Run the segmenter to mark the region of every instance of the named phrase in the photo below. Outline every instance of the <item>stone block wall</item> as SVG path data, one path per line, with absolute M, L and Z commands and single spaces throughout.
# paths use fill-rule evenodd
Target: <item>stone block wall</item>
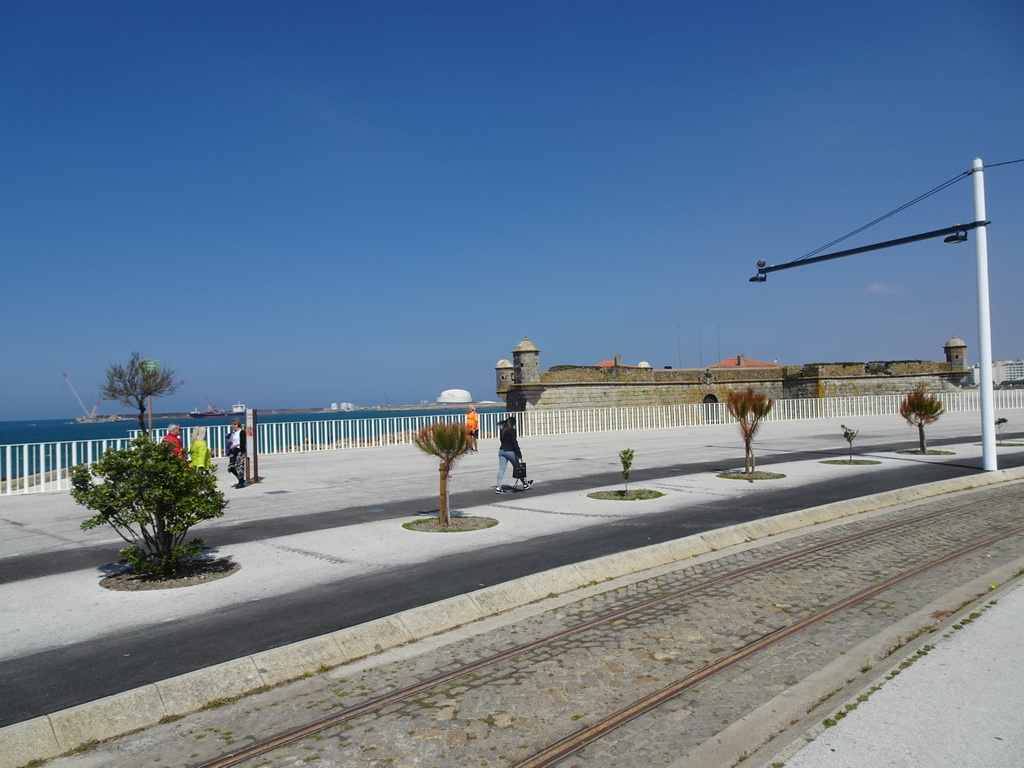
M 544 372 L 540 384 L 512 385 L 506 394 L 508 410 L 632 407 L 701 403 L 710 395 L 721 403 L 728 391 L 749 386 L 776 399 L 864 396 L 889 394 L 904 395 L 916 388 L 933 391 L 954 391 L 964 375 L 960 372 L 943 372 L 935 368 L 949 364 L 933 363 L 931 371 L 913 374 L 868 374 L 864 364 L 819 366 L 828 370 L 813 376 L 805 376 L 807 366 L 737 369 L 703 369 L 579 368 Z

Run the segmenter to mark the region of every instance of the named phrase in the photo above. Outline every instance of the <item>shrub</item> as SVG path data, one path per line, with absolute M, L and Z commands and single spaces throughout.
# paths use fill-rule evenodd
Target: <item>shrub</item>
M 622 475 L 624 479 L 624 489 L 628 494 L 628 482 L 630 475 L 630 470 L 634 457 L 634 453 L 633 449 L 625 449 L 619 452 L 619 458 L 622 468 Z
M 185 460 L 173 455 L 173 445 L 167 441 L 153 442 L 141 435 L 126 449 L 107 453 L 96 464 L 75 466 L 71 470 L 71 495 L 74 501 L 98 513 L 80 524 L 83 530 L 88 530 L 104 524 L 110 525 L 130 546 L 118 552 L 139 575 L 171 577 L 178 575 L 191 560 L 201 554 L 203 544 L 200 539 L 185 541 L 191 527 L 202 521 L 222 517 L 225 504 L 223 495 L 216 487 L 216 478 L 213 474 L 191 468 Z

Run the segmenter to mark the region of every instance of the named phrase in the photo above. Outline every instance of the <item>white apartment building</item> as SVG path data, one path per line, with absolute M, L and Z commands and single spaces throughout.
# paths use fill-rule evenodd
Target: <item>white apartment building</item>
M 998 387 L 1003 382 L 1017 381 L 1016 382 L 1024 381 L 1024 360 L 992 360 L 993 386 Z M 972 383 L 976 386 L 979 382 L 980 376 L 978 364 L 971 367 L 972 377 Z

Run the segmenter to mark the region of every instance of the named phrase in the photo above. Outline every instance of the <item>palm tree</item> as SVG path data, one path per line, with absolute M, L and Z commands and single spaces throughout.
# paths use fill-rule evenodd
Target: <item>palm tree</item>
M 764 394 L 755 392 L 751 386 L 742 391 L 729 390 L 726 394 L 725 401 L 729 413 L 738 421 L 745 447 L 745 474 L 752 474 L 756 468 L 756 462 L 752 447 L 753 439 L 759 428 L 761 422 L 771 410 L 774 402 L 771 398 Z
M 919 435 L 920 453 L 923 455 L 927 453 L 924 426 L 934 422 L 944 413 L 944 407 L 937 397 L 926 393 L 920 389 L 916 389 L 907 395 L 900 406 L 900 414 L 909 424 L 918 428 Z
M 449 474 L 459 459 L 471 450 L 472 441 L 465 423 L 453 423 L 439 422 L 425 426 L 419 430 L 413 439 L 416 446 L 426 453 L 439 458 L 440 484 L 438 522 L 442 527 L 451 525 L 448 485 Z

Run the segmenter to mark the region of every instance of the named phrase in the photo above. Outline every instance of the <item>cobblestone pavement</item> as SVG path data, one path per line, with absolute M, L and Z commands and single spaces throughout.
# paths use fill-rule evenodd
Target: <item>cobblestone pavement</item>
M 693 559 L 642 578 L 593 585 L 568 598 L 548 600 L 507 617 L 504 626 L 490 621 L 416 644 L 177 720 L 52 763 L 60 767 L 197 765 L 270 736 L 487 657 L 682 589 L 682 594 L 518 654 L 247 761 L 245 766 L 343 766 L 408 768 L 426 766 L 511 766 L 563 737 L 772 632 L 819 611 L 843 597 L 972 542 L 1020 526 L 1023 483 L 1008 483 L 815 527 Z M 572 768 L 734 765 L 773 734 L 778 725 L 738 729 L 788 696 L 792 723 L 878 664 L 894 647 L 870 643 L 902 623 L 915 629 L 891 641 L 896 645 L 962 607 L 964 585 L 1017 565 L 1024 556 L 1024 535 L 1018 533 L 893 587 L 755 655 L 679 695 L 652 712 L 621 727 L 561 763 Z M 727 579 L 730 573 L 893 522 L 902 525 L 824 549 L 812 551 Z M 734 728 L 754 740 L 733 749 L 717 748 Z M 853 675 L 828 678 L 840 658 Z

